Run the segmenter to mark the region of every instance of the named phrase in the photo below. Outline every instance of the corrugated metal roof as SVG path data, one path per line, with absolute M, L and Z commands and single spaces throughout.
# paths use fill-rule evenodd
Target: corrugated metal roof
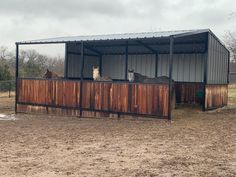
M 92 41 L 111 40 L 130 39 L 136 39 L 155 38 L 161 38 L 168 37 L 174 35 L 192 35 L 207 32 L 209 32 L 209 29 L 199 29 L 197 30 L 188 30 L 170 31 L 150 32 L 138 33 L 134 33 L 114 34 L 98 35 L 78 36 L 65 37 L 51 38 L 45 39 L 33 40 L 17 42 L 17 43 L 21 44 L 25 44 L 38 43 L 38 44 L 43 43 L 63 43 L 67 42 L 86 41 Z

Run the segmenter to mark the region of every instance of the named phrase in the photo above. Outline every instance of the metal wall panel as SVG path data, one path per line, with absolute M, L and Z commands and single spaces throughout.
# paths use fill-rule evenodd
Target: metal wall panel
M 92 78 L 93 74 L 93 67 L 95 66 L 99 66 L 99 57 L 91 56 L 85 56 L 84 63 L 84 77 L 91 78 Z
M 132 69 L 136 72 L 147 76 L 150 77 L 155 77 L 155 71 L 156 59 L 155 55 L 147 54 L 149 55 L 129 55 L 128 58 L 128 69 Z
M 173 78 L 175 81 L 186 82 L 203 82 L 203 67 L 204 57 L 206 57 L 206 54 L 174 54 L 173 65 Z M 111 77 L 113 79 L 125 79 L 125 55 L 102 55 L 102 75 Z M 134 69 L 134 71 L 140 73 L 149 77 L 155 77 L 156 58 L 154 54 L 144 54 L 142 55 L 128 55 L 128 69 Z M 77 78 L 80 77 L 80 55 L 68 54 L 68 76 Z M 169 70 L 169 54 L 158 54 L 157 72 L 158 76 L 168 76 Z M 84 65 L 84 77 L 92 77 L 92 66 L 99 66 L 99 57 L 93 56 L 85 56 Z M 70 44 L 67 51 L 80 52 L 80 45 Z M 224 55 L 221 56 L 224 57 Z M 224 63 L 221 64 L 224 65 Z
M 80 66 L 81 60 L 80 53 L 81 51 L 79 42 L 78 44 L 74 43 L 72 44 L 68 44 L 68 77 L 75 78 L 79 78 L 81 73 L 80 68 L 81 68 Z M 93 56 L 84 56 L 84 77 L 87 78 L 91 78 L 92 76 L 92 72 L 93 66 L 99 66 L 99 57 Z M 91 51 L 86 49 L 83 51 L 87 54 L 95 54 Z M 70 52 L 79 53 L 77 54 L 70 54 Z
M 80 76 L 81 71 L 80 70 L 80 65 L 81 59 L 80 55 L 69 54 L 68 57 L 68 68 L 69 66 L 68 73 L 68 77 L 77 78 L 81 77 Z M 92 78 L 93 68 L 93 66 L 99 66 L 99 58 L 94 56 L 85 56 L 84 59 L 84 77 L 87 78 Z
M 114 79 L 125 79 L 125 56 L 123 55 L 104 55 L 102 59 L 102 70 L 103 76 L 108 76 Z M 132 69 L 136 72 L 151 77 L 155 77 L 155 63 L 156 65 L 155 59 L 155 55 L 149 54 L 145 55 L 129 55 L 128 58 L 128 69 Z
M 203 82 L 203 63 L 205 54 L 175 54 L 173 62 L 173 80 L 181 82 Z M 102 62 L 102 71 L 103 75 L 109 76 L 115 79 L 125 79 L 125 55 L 104 55 Z M 128 69 L 134 69 L 134 71 L 140 73 L 149 77 L 155 77 L 155 67 L 156 63 L 155 59 L 155 55 L 147 54 L 149 55 L 128 55 Z M 160 54 L 158 57 L 158 73 L 157 71 L 158 76 L 168 76 L 169 72 L 169 54 Z
M 68 52 L 76 52 L 80 53 L 81 50 L 80 43 L 69 43 L 67 44 L 68 48 Z
M 207 55 L 203 54 L 174 54 L 173 63 L 173 78 L 175 81 L 188 82 L 203 82 L 203 64 L 204 58 Z M 169 55 L 167 54 L 160 54 L 158 58 L 158 76 L 168 76 L 169 74 Z
M 68 55 L 68 77 L 72 77 L 76 78 L 80 77 L 81 69 L 80 71 L 80 66 L 81 60 L 79 55 L 69 54 Z
M 208 59 L 207 78 L 207 83 L 210 84 L 227 84 L 228 68 L 228 52 L 226 48 L 211 34 L 209 34 L 208 43 Z
M 125 79 L 125 55 L 103 55 L 102 58 L 102 75 L 104 76 L 108 76 L 112 78 L 113 79 Z

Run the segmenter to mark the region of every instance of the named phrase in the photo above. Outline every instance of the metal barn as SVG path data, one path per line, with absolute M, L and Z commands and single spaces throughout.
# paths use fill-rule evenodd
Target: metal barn
M 228 50 L 209 28 L 202 30 L 194 30 L 138 33 L 103 35 L 87 36 L 65 37 L 16 42 L 16 112 L 29 111 L 43 112 L 48 113 L 52 112 L 83 116 L 86 112 L 110 114 L 125 114 L 149 116 L 160 117 L 171 119 L 172 105 L 171 99 L 172 93 L 170 88 L 173 86 L 171 80 L 174 80 L 176 103 L 195 104 L 201 105 L 203 111 L 218 108 L 227 105 L 227 97 L 229 78 L 229 58 L 230 54 Z M 18 78 L 18 72 L 19 50 L 19 45 L 54 44 L 57 43 L 65 43 L 65 73 L 64 78 L 58 79 L 26 78 Z M 169 83 L 160 83 L 156 84 L 142 83 L 132 83 L 127 81 L 127 73 L 130 68 L 136 72 L 149 77 L 169 76 Z M 94 81 L 92 78 L 92 67 L 98 65 L 102 76 L 108 76 L 114 79 L 110 82 Z

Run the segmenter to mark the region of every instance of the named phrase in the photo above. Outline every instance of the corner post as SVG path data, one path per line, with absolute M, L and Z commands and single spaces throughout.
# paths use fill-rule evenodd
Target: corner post
M 128 80 L 128 75 L 127 77 L 128 71 L 128 41 L 126 41 L 125 55 L 125 80 Z
M 83 111 L 82 106 L 82 102 L 83 98 L 82 100 L 83 92 L 83 76 L 84 62 L 84 44 L 82 40 L 81 43 L 81 61 L 80 72 L 81 70 L 80 77 L 80 103 L 79 101 L 80 105 L 80 117 L 82 117 L 82 109 Z
M 228 66 L 227 70 L 228 68 L 227 73 L 227 84 L 229 84 L 230 80 L 230 52 L 228 50 L 228 64 L 227 68 Z
M 227 73 L 228 71 L 227 75 L 228 73 L 227 78 L 227 83 L 229 86 L 230 80 L 230 51 L 228 51 L 228 69 Z M 227 99 L 227 106 L 228 104 L 228 97 Z M 227 88 L 227 94 L 228 92 L 228 86 Z
M 64 69 L 64 78 L 66 78 L 67 80 L 68 76 L 68 43 L 65 43 L 65 61 L 64 66 L 65 64 Z
M 209 46 L 208 48 L 209 44 L 209 35 L 211 34 L 207 33 L 206 46 L 206 57 L 204 59 L 204 66 L 203 85 L 204 83 L 203 87 L 204 91 L 203 89 L 203 100 L 202 107 L 202 111 L 206 111 L 206 87 L 207 83 L 208 67 L 209 51 Z
M 168 119 L 171 120 L 172 118 L 171 111 L 172 113 L 172 76 L 173 60 L 174 44 L 174 36 L 170 36 L 170 47 L 169 51 L 170 49 L 169 54 L 169 90 L 168 105 Z
M 155 56 L 155 77 L 158 77 L 158 53 L 156 53 Z
M 17 109 L 18 97 L 18 84 L 19 70 L 18 72 L 19 66 L 19 45 L 20 44 L 16 43 L 16 59 L 15 74 L 15 113 L 17 113 Z
M 100 54 L 99 57 L 99 68 L 100 74 L 102 77 L 102 54 Z

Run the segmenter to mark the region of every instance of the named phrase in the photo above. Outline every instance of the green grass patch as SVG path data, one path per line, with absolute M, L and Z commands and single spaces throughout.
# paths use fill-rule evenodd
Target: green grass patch
M 231 97 L 236 98 L 236 88 L 229 88 L 229 97 Z

